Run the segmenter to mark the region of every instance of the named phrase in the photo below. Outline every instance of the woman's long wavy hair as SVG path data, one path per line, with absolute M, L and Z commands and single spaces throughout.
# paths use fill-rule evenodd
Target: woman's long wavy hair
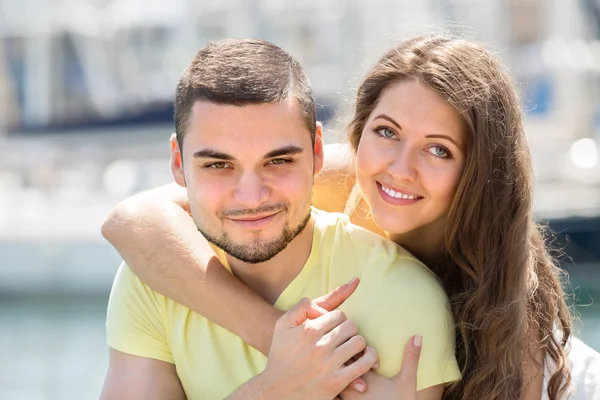
M 358 90 L 354 117 L 349 126 L 350 143 L 357 150 L 365 124 L 384 90 L 391 84 L 403 80 L 415 80 L 434 90 L 458 111 L 466 123 L 465 162 L 464 170 L 448 215 L 445 236 L 445 249 L 439 263 L 430 266 L 440 278 L 447 293 L 455 320 L 457 336 L 457 357 L 462 373 L 462 380 L 447 388 L 444 399 L 519 399 L 526 384 L 522 370 L 525 351 L 533 355 L 543 353 L 545 362 L 554 364 L 547 388 L 550 399 L 560 399 L 568 392 L 570 381 L 565 346 L 571 334 L 571 322 L 560 280 L 560 271 L 549 254 L 541 229 L 535 222 L 532 210 L 533 184 L 530 155 L 523 128 L 520 101 L 512 82 L 499 61 L 487 50 L 471 42 L 439 36 L 422 36 L 407 41 L 387 53 L 371 68 Z

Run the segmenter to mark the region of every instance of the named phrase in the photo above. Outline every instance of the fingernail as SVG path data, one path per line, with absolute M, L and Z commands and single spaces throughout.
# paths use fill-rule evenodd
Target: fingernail
M 351 279 L 347 284 L 348 285 L 354 284 L 358 279 L 359 278 L 355 277 Z
M 373 365 L 373 369 L 378 369 L 379 367 L 379 363 L 377 362 Z
M 422 336 L 420 335 L 417 335 L 413 336 L 413 343 L 415 346 L 420 348 L 422 344 Z
M 355 383 L 354 386 L 355 390 L 362 393 L 365 391 L 365 385 L 362 383 Z

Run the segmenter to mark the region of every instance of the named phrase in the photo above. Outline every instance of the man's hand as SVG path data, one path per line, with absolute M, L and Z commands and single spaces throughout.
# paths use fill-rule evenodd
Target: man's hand
M 358 334 L 356 324 L 347 320 L 343 312 L 336 310 L 322 314 L 313 319 L 308 318 L 320 313 L 320 306 L 305 297 L 278 320 L 265 371 L 258 378 L 264 390 L 272 394 L 273 398 L 291 400 L 299 399 L 332 400 L 352 381 L 369 371 L 377 361 L 376 351 L 371 347 L 367 346 L 364 338 Z M 348 365 L 345 364 L 360 352 L 364 352 L 357 360 Z

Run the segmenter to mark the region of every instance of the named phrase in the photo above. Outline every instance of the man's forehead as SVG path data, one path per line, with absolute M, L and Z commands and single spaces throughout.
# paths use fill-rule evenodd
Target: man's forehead
M 270 102 L 261 102 L 244 104 L 240 105 L 217 103 L 201 100 L 195 101 L 192 107 L 192 117 L 209 117 L 215 115 L 229 115 L 232 117 L 243 114 L 248 116 L 253 114 L 257 116 L 268 114 L 273 114 L 285 118 L 292 118 L 299 117 L 302 121 L 302 113 L 300 104 L 295 97 L 292 96 L 282 101 Z
M 242 106 L 224 105 L 197 101 L 194 105 L 190 126 L 185 140 L 195 148 L 208 147 L 222 152 L 226 148 L 239 149 L 240 145 L 247 146 L 249 150 L 265 152 L 288 145 L 304 146 L 311 141 L 311 133 L 307 128 L 299 112 L 293 106 L 290 110 L 288 103 L 265 103 Z

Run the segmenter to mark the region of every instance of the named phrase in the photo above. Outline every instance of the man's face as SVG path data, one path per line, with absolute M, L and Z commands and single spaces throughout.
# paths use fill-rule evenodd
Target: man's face
M 314 149 L 311 142 L 310 132 L 306 128 L 296 101 L 292 99 L 286 102 L 241 106 L 221 105 L 197 101 L 192 108 L 189 130 L 184 139 L 182 152 L 178 147 L 174 136 L 171 140 L 172 154 L 172 170 L 177 183 L 187 188 L 192 216 L 201 233 L 210 241 L 235 258 L 250 263 L 265 262 L 280 252 L 303 230 L 309 219 L 314 174 L 320 171 L 323 159 L 321 134 L 319 129 Z

